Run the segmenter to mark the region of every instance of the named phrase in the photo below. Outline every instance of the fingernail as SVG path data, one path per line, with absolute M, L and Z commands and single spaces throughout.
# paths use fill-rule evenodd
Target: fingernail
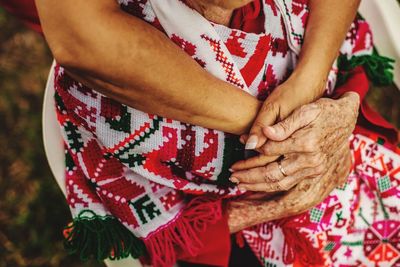
M 246 146 L 245 144 L 245 149 L 248 150 L 253 150 L 257 147 L 258 141 L 258 137 L 255 135 L 251 135 L 247 141 Z
M 239 185 L 238 188 L 240 191 L 245 192 L 246 190 L 247 189 L 243 186 Z
M 234 183 L 237 184 L 240 182 L 237 178 L 233 177 L 232 176 L 229 180 Z

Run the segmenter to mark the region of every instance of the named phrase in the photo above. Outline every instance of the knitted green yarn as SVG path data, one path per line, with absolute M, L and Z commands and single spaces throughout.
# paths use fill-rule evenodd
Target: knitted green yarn
M 355 67 L 359 66 L 363 66 L 369 79 L 374 85 L 379 86 L 390 85 L 393 81 L 393 71 L 394 67 L 393 64 L 395 60 L 390 58 L 379 55 L 376 49 L 374 49 L 372 55 L 354 56 L 349 59 L 344 55 L 339 56 L 338 61 L 338 68 L 339 70 L 337 84 L 340 85 L 344 84 L 348 77 L 350 73 Z
M 114 260 L 122 259 L 131 256 L 137 258 L 145 254 L 145 246 L 143 242 L 135 236 L 115 218 L 111 216 L 99 216 L 89 210 L 85 210 L 80 213 L 78 217 L 73 220 L 73 223 L 67 226 L 64 231 L 65 235 L 64 245 L 69 254 L 78 254 L 81 260 L 85 261 L 92 257 L 100 261 L 104 260 L 108 258 Z

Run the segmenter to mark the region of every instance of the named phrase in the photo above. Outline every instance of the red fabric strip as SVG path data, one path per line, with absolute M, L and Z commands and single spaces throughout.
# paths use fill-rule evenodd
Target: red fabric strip
M 365 97 L 369 89 L 369 83 L 368 78 L 363 68 L 364 67 L 359 66 L 353 70 L 346 83 L 335 90 L 334 97 L 337 98 L 347 92 L 355 92 L 359 94 L 361 99 L 360 114 L 357 122 L 357 126 L 355 133 L 361 133 L 368 136 L 372 134 L 379 136 L 386 141 L 385 144 L 388 147 L 392 148 L 396 147 L 399 142 L 398 132 L 396 128 L 391 124 L 384 119 L 381 115 L 370 107 L 365 99 Z
M 229 263 L 230 245 L 230 240 L 229 229 L 227 223 L 227 217 L 222 214 L 222 201 L 213 199 L 206 197 L 197 197 L 188 203 L 186 207 L 176 220 L 165 228 L 149 236 L 144 242 L 151 260 L 152 266 L 157 267 L 171 267 L 178 259 L 190 262 L 206 264 L 214 266 L 225 267 Z
M 254 33 L 259 34 L 265 32 L 264 24 L 265 18 L 264 13 L 262 10 L 262 4 L 261 0 L 255 0 L 247 5 L 234 11 L 231 19 L 230 28 L 235 29 L 241 30 L 248 33 Z

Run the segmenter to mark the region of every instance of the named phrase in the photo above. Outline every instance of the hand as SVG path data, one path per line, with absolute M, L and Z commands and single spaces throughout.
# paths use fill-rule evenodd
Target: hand
M 346 93 L 340 100 L 321 99 L 312 104 L 306 105 L 298 109 L 288 118 L 272 127 L 265 128 L 264 132 L 270 140 L 260 148 L 261 155 L 234 164 L 231 180 L 238 183 L 240 188 L 244 190 L 268 192 L 286 191 L 304 179 L 321 178 L 336 162 L 337 158 L 336 153 L 344 147 L 348 147 L 348 140 L 355 126 L 358 113 L 359 97 L 357 93 Z M 282 173 L 277 162 L 269 163 L 271 157 L 284 155 L 284 159 L 280 163 L 287 176 Z M 339 158 L 345 156 L 339 154 Z
M 263 132 L 264 128 L 284 119 L 296 109 L 317 99 L 322 95 L 325 88 L 325 79 L 318 80 L 317 76 L 311 76 L 315 78 L 308 77 L 306 71 L 299 68 L 297 68 L 295 73 L 292 74 L 289 79 L 277 87 L 271 94 L 263 104 L 258 114 L 248 135 L 243 135 L 241 138 L 241 142 L 246 144 L 246 148 L 251 150 L 260 148 L 267 141 L 267 137 Z
M 334 188 L 343 184 L 347 179 L 351 164 L 351 159 L 348 147 L 344 147 L 343 150 L 347 150 L 347 152 L 339 151 L 335 154 L 336 164 L 329 169 L 321 178 L 310 179 L 301 181 L 297 186 L 285 194 L 266 201 L 244 200 L 235 200 L 228 203 L 228 223 L 231 234 L 255 225 L 300 214 L 306 211 L 322 202 Z M 345 157 L 342 156 L 346 153 Z

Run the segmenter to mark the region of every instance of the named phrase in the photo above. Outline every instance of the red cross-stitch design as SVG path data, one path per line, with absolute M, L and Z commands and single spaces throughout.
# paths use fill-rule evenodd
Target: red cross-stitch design
M 244 86 L 233 69 L 234 68 L 234 64 L 228 60 L 227 56 L 226 56 L 222 50 L 220 41 L 214 40 L 211 38 L 203 34 L 201 38 L 207 41 L 216 55 L 216 60 L 221 63 L 224 70 L 227 75 L 226 80 L 226 81 L 231 83 L 243 89 L 245 87 Z

